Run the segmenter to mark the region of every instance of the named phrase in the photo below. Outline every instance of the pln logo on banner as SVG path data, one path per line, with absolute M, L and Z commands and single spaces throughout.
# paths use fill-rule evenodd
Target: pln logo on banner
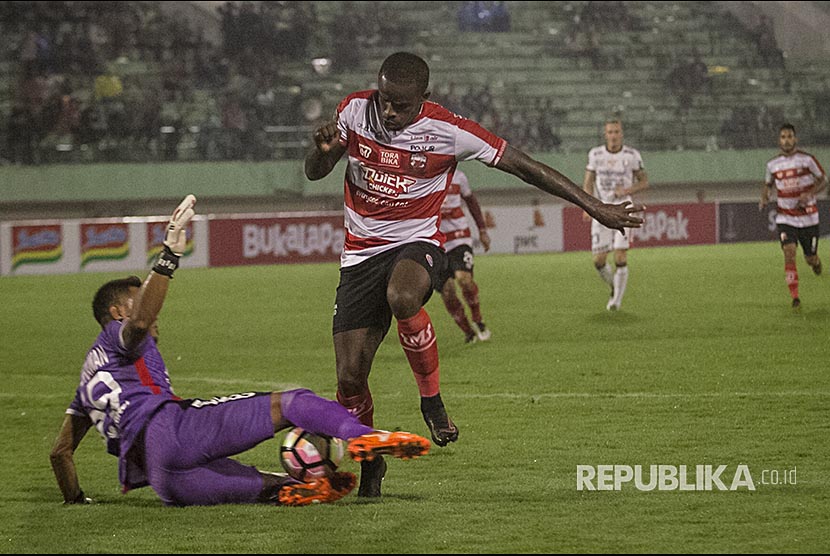
M 23 264 L 38 263 L 53 263 L 61 259 L 63 252 L 62 228 L 59 223 L 54 225 L 29 225 L 13 226 L 12 231 L 12 271 Z
M 146 224 L 147 242 L 147 263 L 150 264 L 154 262 L 163 249 L 163 243 L 166 235 L 167 221 L 163 222 L 149 222 Z M 188 256 L 192 253 L 194 248 L 193 233 L 193 222 L 188 222 L 186 229 L 186 247 L 183 256 Z
M 111 223 L 107 224 L 81 224 L 80 228 L 81 238 L 81 268 L 94 261 L 119 260 L 128 257 L 130 246 L 128 225 L 123 223 Z

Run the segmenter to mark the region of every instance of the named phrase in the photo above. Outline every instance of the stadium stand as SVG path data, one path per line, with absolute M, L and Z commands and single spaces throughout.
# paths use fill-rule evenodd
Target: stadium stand
M 22 164 L 123 161 L 276 160 L 302 157 L 312 126 L 327 116 L 344 93 L 374 85 L 371 77 L 390 49 L 411 49 L 430 60 L 435 98 L 461 114 L 475 118 L 524 149 L 537 152 L 583 152 L 598 141 L 602 119 L 612 114 L 624 117 L 628 139 L 645 150 L 709 150 L 766 146 L 769 132 L 784 118 L 800 123 L 800 136 L 811 143 L 830 141 L 820 123 L 827 111 L 829 72 L 820 64 L 795 66 L 784 59 L 765 20 L 752 30 L 714 2 L 433 2 L 428 10 L 419 2 L 253 2 L 227 2 L 200 21 L 166 13 L 164 2 L 0 2 L 0 135 L 0 160 Z M 335 42 L 335 37 L 349 37 L 349 48 Z

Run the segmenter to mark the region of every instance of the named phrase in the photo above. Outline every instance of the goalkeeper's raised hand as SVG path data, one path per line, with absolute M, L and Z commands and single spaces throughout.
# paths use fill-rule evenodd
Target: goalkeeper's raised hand
M 173 213 L 167 227 L 164 243 L 175 255 L 179 256 L 183 255 L 186 248 L 186 227 L 195 214 L 194 208 L 196 201 L 195 195 L 189 194 L 176 209 Z
M 187 241 L 186 232 L 187 225 L 195 214 L 194 208 L 196 201 L 195 195 L 190 194 L 180 204 L 173 213 L 166 229 L 165 238 L 163 242 L 164 248 L 153 268 L 154 271 L 172 278 L 174 271 L 179 267 L 179 258 L 185 253 Z

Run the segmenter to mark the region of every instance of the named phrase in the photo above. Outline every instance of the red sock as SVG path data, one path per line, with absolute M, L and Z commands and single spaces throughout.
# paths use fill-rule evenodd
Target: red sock
M 439 393 L 439 365 L 437 344 L 434 330 L 429 317 L 423 308 L 414 316 L 406 319 L 398 320 L 398 327 L 399 339 L 409 362 L 422 397 L 431 397 Z
M 343 395 L 338 388 L 336 396 L 339 403 L 343 406 L 363 424 L 370 427 L 374 428 L 373 421 L 373 400 L 370 391 L 367 389 L 357 395 L 348 397 Z
M 462 330 L 466 334 L 472 334 L 473 332 L 466 315 L 463 306 L 454 291 L 450 297 L 443 297 L 444 304 L 455 322 Z
M 792 298 L 794 299 L 799 297 L 798 288 L 798 275 L 797 268 L 795 263 L 785 263 L 785 267 L 786 281 Z
M 471 310 L 473 321 L 477 323 L 481 322 L 482 320 L 480 309 L 479 292 L 477 284 L 473 282 L 470 288 L 466 289 L 462 288 L 462 292 L 467 303 Z

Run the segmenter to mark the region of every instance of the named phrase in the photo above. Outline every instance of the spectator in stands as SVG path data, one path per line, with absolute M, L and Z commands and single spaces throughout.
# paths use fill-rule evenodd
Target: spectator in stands
M 37 139 L 35 131 L 36 124 L 35 119 L 29 107 L 25 105 L 19 104 L 13 107 L 7 124 L 6 132 L 7 150 L 11 162 L 17 164 L 31 165 L 36 163 L 36 147 Z
M 679 63 L 673 68 L 668 77 L 668 87 L 672 95 L 678 99 L 678 111 L 682 114 L 687 114 L 693 103 L 694 96 L 704 91 L 711 92 L 711 85 L 708 75 L 708 68 L 701 58 L 696 48 L 692 55 L 683 62 Z
M 491 29 L 495 32 L 509 32 L 511 28 L 510 14 L 506 2 L 501 1 L 497 1 L 492 3 L 491 17 L 492 21 Z
M 471 1 L 461 2 L 458 12 L 458 30 L 464 32 L 478 30 L 478 17 L 477 2 Z
M 771 20 L 765 15 L 761 15 L 758 25 L 755 30 L 755 35 L 759 49 L 759 53 L 763 61 L 764 67 L 777 68 L 783 68 L 784 64 L 784 58 L 783 53 L 778 46 Z

